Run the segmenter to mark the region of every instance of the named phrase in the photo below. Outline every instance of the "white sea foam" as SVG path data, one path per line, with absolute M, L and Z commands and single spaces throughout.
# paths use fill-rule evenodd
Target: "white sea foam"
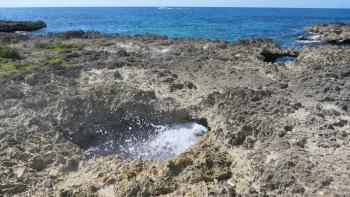
M 320 40 L 319 40 L 321 36 L 318 34 L 311 34 L 311 36 L 309 36 L 307 40 L 299 40 L 298 42 L 306 44 L 311 43 L 320 43 Z
M 298 40 L 299 43 L 309 44 L 314 43 L 320 43 L 320 41 L 314 40 Z
M 153 125 L 156 130 L 155 134 L 147 139 L 137 139 L 132 136 L 128 138 L 123 140 L 124 142 L 120 144 L 113 140 L 105 142 L 98 146 L 92 147 L 85 152 L 86 155 L 103 154 L 115 154 L 119 155 L 125 159 L 140 159 L 163 160 L 168 158 L 182 153 L 186 151 L 190 146 L 194 144 L 197 138 L 202 135 L 208 130 L 203 126 L 196 123 L 191 122 L 189 123 L 181 123 L 170 126 L 159 126 Z
M 316 40 L 320 38 L 321 36 L 317 34 L 315 35 L 314 35 L 310 37 L 312 40 Z

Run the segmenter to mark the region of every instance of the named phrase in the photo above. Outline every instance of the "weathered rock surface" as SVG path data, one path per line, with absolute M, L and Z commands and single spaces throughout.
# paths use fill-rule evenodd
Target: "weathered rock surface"
M 350 86 L 349 82 L 350 46 L 310 46 L 299 49 L 281 49 L 270 41 L 262 39 L 241 41 L 236 43 L 183 39 L 174 40 L 152 35 L 141 35 L 133 37 L 113 36 L 104 36 L 94 33 L 71 32 L 21 40 L 9 45 L 18 48 L 22 58 L 13 60 L 13 64 L 20 70 L 16 75 L 6 71 L 0 79 L 0 194 L 4 196 L 88 196 L 296 196 L 347 196 L 350 192 L 350 136 Z M 183 154 L 165 161 L 123 160 L 117 156 L 96 156 L 87 159 L 82 152 L 94 143 L 100 129 L 106 129 L 116 136 L 119 128 L 132 126 L 139 120 L 154 122 L 177 122 L 187 120 L 204 120 L 210 129 L 196 144 Z M 284 55 L 298 56 L 296 60 L 283 63 L 272 63 L 279 57 Z M 42 43 L 61 44 L 51 48 Z M 35 46 L 46 46 L 40 50 Z
M 306 32 L 316 34 L 316 36 L 309 37 L 305 37 L 303 36 L 299 37 L 299 40 L 322 41 L 320 42 L 335 44 L 349 44 L 350 42 L 350 26 L 349 24 L 341 23 L 332 23 L 328 24 L 321 24 L 313 25 L 305 29 Z
M 46 23 L 42 21 L 8 21 L 0 20 L 0 32 L 7 32 L 26 31 L 34 31 L 42 29 L 46 27 L 47 27 Z

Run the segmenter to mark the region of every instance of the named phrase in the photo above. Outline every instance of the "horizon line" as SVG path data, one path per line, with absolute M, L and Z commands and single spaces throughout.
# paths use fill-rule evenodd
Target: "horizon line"
M 259 7 L 239 6 L 41 6 L 37 6 L 11 7 L 13 6 L 5 7 L 1 7 L 0 5 L 0 9 L 15 8 L 244 8 L 273 9 L 341 9 L 345 10 L 350 9 L 350 7 L 340 8 L 342 7 L 265 7 L 263 6 Z

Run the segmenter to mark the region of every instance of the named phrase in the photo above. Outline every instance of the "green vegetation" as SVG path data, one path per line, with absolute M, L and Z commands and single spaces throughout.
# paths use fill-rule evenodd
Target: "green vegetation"
M 15 59 L 19 58 L 19 53 L 17 49 L 16 48 L 12 48 L 5 46 L 0 46 L 0 58 L 10 58 Z
M 51 64 L 55 64 L 55 63 L 60 65 L 60 66 L 64 68 L 69 68 L 73 66 L 69 63 L 64 61 L 61 56 L 54 56 L 52 57 L 51 57 L 47 59 L 47 63 Z
M 18 68 L 16 66 L 11 59 L 10 61 L 9 61 L 5 64 L 1 64 L 0 67 L 1 72 L 6 71 L 7 71 L 12 74 L 18 74 L 19 72 Z
M 52 43 L 41 42 L 37 42 L 34 44 L 34 48 L 38 50 L 44 50 L 55 51 L 59 51 L 68 49 L 72 49 L 75 48 L 80 49 L 84 48 L 84 45 L 79 43 L 79 44 L 61 43 L 56 43 L 52 44 Z
M 52 57 L 48 59 L 48 63 L 53 64 L 53 63 L 57 63 L 61 61 L 61 57 L 59 56 L 56 56 Z
M 63 62 L 61 65 L 62 67 L 67 68 L 71 67 L 72 65 L 66 62 Z
M 41 42 L 37 42 L 34 44 L 34 48 L 40 50 L 47 50 L 51 49 L 51 45 L 48 43 Z
M 24 63 L 26 64 L 22 64 L 21 67 L 22 68 L 26 70 L 27 70 L 31 69 L 35 67 L 33 64 L 29 63 Z
M 51 64 L 57 63 L 61 65 L 59 66 L 65 67 L 63 68 L 68 68 L 72 66 L 72 65 L 68 63 L 63 61 L 61 57 L 62 56 L 55 56 L 50 58 L 46 61 Z

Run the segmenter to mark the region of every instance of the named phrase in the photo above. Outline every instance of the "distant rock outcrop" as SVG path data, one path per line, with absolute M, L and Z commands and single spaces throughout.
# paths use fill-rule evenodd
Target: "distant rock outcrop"
M 46 23 L 42 21 L 8 21 L 0 20 L 0 32 L 7 32 L 26 31 L 34 31 L 39 30 L 43 28 L 47 27 Z
M 314 36 L 308 37 L 301 36 L 303 37 L 299 37 L 299 40 L 303 40 L 303 41 L 307 40 L 312 41 L 318 41 L 326 43 L 337 44 L 346 44 L 350 43 L 350 24 L 340 23 L 332 23 L 328 24 L 317 24 L 306 28 L 305 31 L 309 33 L 316 34 L 318 35 Z

